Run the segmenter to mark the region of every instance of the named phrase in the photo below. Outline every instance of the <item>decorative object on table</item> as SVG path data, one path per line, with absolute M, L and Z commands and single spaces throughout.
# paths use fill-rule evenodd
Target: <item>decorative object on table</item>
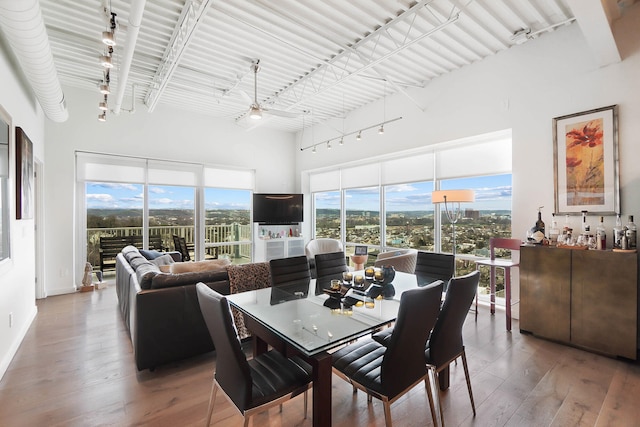
M 343 280 L 344 284 L 350 286 L 353 279 L 353 275 L 352 272 L 346 271 L 348 272 L 343 272 Z
M 456 251 L 456 238 L 455 225 L 462 217 L 462 213 L 460 205 L 462 203 L 475 202 L 475 194 L 473 190 L 463 189 L 457 190 L 437 190 L 432 192 L 432 204 L 438 204 L 443 203 L 445 207 L 445 212 L 448 219 L 452 226 L 452 253 L 455 259 Z M 453 276 L 455 277 L 455 268 Z
M 374 279 L 375 269 L 374 267 L 370 266 L 371 267 L 367 267 L 364 271 L 365 280 L 366 280 L 370 281 Z
M 16 127 L 16 140 L 15 140 L 16 154 L 16 219 L 32 219 L 34 209 L 33 188 L 34 184 L 33 145 L 21 127 Z
M 396 272 L 394 266 L 392 265 L 385 265 L 380 270 L 382 274 L 382 279 L 379 283 L 383 285 L 389 284 L 392 282 L 395 277 Z
M 553 118 L 555 206 L 556 212 L 579 214 L 586 206 L 590 212 L 605 214 L 613 214 L 620 211 L 619 175 L 618 168 L 618 123 L 617 104 L 605 107 Z
M 94 285 L 92 279 L 92 274 L 93 268 L 91 264 L 92 263 L 86 262 L 84 270 L 84 275 L 82 281 L 82 286 L 80 287 L 80 291 L 83 292 L 93 291 L 94 289 Z
M 355 276 L 353 280 L 354 280 L 354 287 L 359 288 L 365 287 L 364 286 L 365 282 L 365 279 L 363 275 L 358 275 L 360 274 L 356 275 Z

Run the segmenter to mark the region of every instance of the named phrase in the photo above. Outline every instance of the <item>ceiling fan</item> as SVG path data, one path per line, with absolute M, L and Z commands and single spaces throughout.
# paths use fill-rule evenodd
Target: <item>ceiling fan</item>
M 254 73 L 254 95 L 253 102 L 250 106 L 248 111 L 248 115 L 251 119 L 258 120 L 262 118 L 263 114 L 283 117 L 290 118 L 294 118 L 299 117 L 300 113 L 286 111 L 266 108 L 262 106 L 258 103 L 257 97 L 258 93 L 257 86 L 257 77 L 260 70 L 259 59 L 252 64 L 252 68 Z

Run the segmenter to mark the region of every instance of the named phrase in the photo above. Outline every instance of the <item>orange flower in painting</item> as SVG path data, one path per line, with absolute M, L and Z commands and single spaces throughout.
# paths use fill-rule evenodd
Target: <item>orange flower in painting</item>
M 566 134 L 567 140 L 572 140 L 568 148 L 579 145 L 582 146 L 594 147 L 602 144 L 603 132 L 601 128 L 597 123 L 597 121 L 590 121 L 592 122 L 587 122 L 581 130 L 577 129 L 572 129 Z

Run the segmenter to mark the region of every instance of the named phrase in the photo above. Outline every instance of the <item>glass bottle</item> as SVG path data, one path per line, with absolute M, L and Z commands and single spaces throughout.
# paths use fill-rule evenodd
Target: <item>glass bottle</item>
M 582 214 L 582 218 L 581 231 L 584 236 L 588 236 L 590 233 L 590 227 L 588 223 L 587 222 L 587 211 L 583 209 Z
M 571 244 L 572 236 L 572 229 L 570 225 L 569 218 L 569 214 L 565 215 L 565 222 L 563 227 L 562 242 L 563 243 L 569 245 Z
M 626 231 L 627 243 L 628 249 L 636 249 L 637 245 L 637 228 L 634 222 L 633 215 L 629 215 L 628 220 L 626 227 Z
M 555 245 L 557 243 L 558 237 L 560 233 L 557 222 L 556 218 L 555 213 L 552 213 L 552 223 L 551 228 L 549 231 L 549 236 L 551 243 L 551 244 Z
M 604 217 L 600 215 L 599 222 L 599 223 L 596 229 L 596 241 L 597 249 L 601 250 L 605 250 L 606 248 L 606 230 L 604 226 Z
M 623 226 L 622 225 L 620 214 L 618 213 L 616 217 L 616 223 L 613 230 L 614 239 L 613 242 L 613 248 L 616 249 L 622 249 L 622 238 L 625 234 L 625 230 Z
M 541 209 L 544 207 L 542 206 L 538 208 L 538 218 L 535 224 L 534 228 L 534 232 L 536 232 L 540 231 L 544 236 L 545 234 L 545 224 L 542 219 L 541 214 Z

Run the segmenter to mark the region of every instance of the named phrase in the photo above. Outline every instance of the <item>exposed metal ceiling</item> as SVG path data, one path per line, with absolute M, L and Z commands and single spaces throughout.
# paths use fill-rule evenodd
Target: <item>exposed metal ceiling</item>
M 260 70 L 257 76 L 257 101 L 263 108 L 294 113 L 294 119 L 265 114 L 262 125 L 287 131 L 296 131 L 311 123 L 337 117 L 391 93 L 404 92 L 411 103 L 407 88 L 423 86 L 433 79 L 565 25 L 570 25 L 575 19 L 567 0 L 425 0 L 418 2 L 407 0 L 248 0 L 39 0 L 60 81 L 65 85 L 98 91 L 104 71 L 97 59 L 106 51 L 100 37 L 109 25 L 105 8 L 117 14 L 116 44 L 113 55 L 114 68 L 110 72 L 112 91 L 108 98 L 110 110 L 115 109 L 118 86 L 125 99 L 119 101 L 123 109 L 131 107 L 131 95 L 135 94 L 137 108 L 159 109 L 164 105 L 236 121 L 245 126 L 252 120 L 245 117 L 254 98 L 253 64 L 259 59 Z M 133 17 L 136 8 L 143 12 L 139 28 Z M 131 63 L 126 62 L 127 50 L 132 51 Z

